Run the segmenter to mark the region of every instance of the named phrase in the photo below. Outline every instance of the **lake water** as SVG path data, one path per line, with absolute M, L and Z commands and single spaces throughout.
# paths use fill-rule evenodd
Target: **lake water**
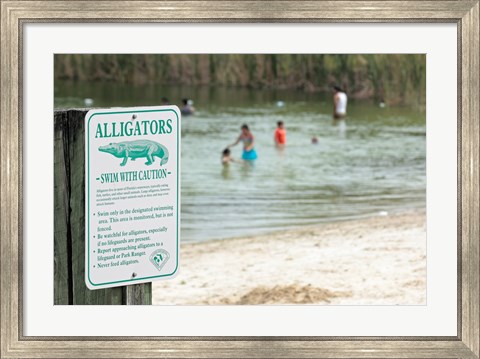
M 405 209 L 425 207 L 426 191 L 426 135 L 425 112 L 414 108 L 396 107 L 382 108 L 369 102 L 349 101 L 346 133 L 332 126 L 331 94 L 306 94 L 300 91 L 258 91 L 241 89 L 144 86 L 121 85 L 105 83 L 95 84 L 72 83 L 56 81 L 55 86 L 55 108 L 84 107 L 84 98 L 93 98 L 93 107 L 104 107 L 158 105 L 162 96 L 168 97 L 172 103 L 179 103 L 182 97 L 193 97 L 198 113 L 194 116 L 182 118 L 181 237 L 183 241 L 199 241 L 257 234 L 325 222 L 379 215 Z M 221 151 L 238 137 L 242 123 L 247 123 L 255 136 L 258 158 L 253 165 L 232 164 L 226 169 L 220 163 Z M 273 135 L 277 121 L 284 121 L 287 132 L 287 146 L 282 152 L 273 146 Z M 232 157 L 240 159 L 242 150 L 241 143 L 232 149 Z M 312 135 L 319 137 L 318 145 L 311 144 Z M 277 105 L 278 100 L 284 102 L 283 108 Z

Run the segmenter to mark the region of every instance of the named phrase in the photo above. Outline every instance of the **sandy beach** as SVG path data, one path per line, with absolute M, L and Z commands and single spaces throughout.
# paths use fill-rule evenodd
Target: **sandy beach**
M 331 223 L 257 236 L 186 244 L 181 244 L 181 258 L 179 274 L 175 279 L 153 283 L 153 304 L 160 305 L 286 304 L 357 305 L 423 305 L 426 301 L 426 228 L 425 211 L 417 210 L 356 220 Z

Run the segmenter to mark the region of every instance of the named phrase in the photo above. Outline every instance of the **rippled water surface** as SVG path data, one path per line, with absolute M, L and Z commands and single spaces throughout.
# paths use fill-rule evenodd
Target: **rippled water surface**
M 383 108 L 369 102 L 350 101 L 348 109 L 347 130 L 343 134 L 331 123 L 332 106 L 330 96 L 292 91 L 260 91 L 232 89 L 193 88 L 99 84 L 87 84 L 56 82 L 55 87 L 55 108 L 84 107 L 84 98 L 92 98 L 94 107 L 157 105 L 161 97 L 166 96 L 175 104 L 183 97 L 192 97 L 199 114 L 182 118 L 182 241 L 198 241 L 248 235 L 328 221 L 363 217 L 398 210 L 425 206 L 426 170 L 426 139 L 425 112 L 417 109 L 401 107 Z M 248 124 L 256 138 L 256 148 L 259 158 L 252 166 L 236 163 L 224 168 L 220 162 L 221 150 L 237 138 L 242 123 Z M 282 151 L 273 146 L 273 134 L 277 121 L 284 121 L 287 131 L 287 147 Z M 232 148 L 232 157 L 241 158 L 241 145 Z M 311 142 L 313 135 L 320 140 L 315 146 Z M 279 100 L 284 102 L 283 108 L 276 105 Z

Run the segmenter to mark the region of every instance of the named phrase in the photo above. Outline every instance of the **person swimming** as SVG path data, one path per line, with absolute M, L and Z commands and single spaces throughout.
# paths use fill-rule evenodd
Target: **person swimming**
M 192 115 L 195 113 L 195 109 L 193 106 L 193 101 L 189 99 L 185 98 L 183 100 L 182 98 L 182 103 L 181 114 L 184 115 Z
M 232 162 L 236 162 L 235 161 L 231 156 L 231 152 L 229 148 L 227 148 L 223 150 L 222 155 L 222 160 L 221 158 L 222 163 L 224 166 L 227 165 Z
M 242 159 L 247 161 L 254 160 L 258 158 L 257 154 L 254 148 L 255 140 L 254 136 L 249 129 L 248 125 L 245 124 L 241 126 L 241 133 L 235 142 L 227 147 L 227 149 L 236 145 L 241 141 L 243 144 L 243 148 Z

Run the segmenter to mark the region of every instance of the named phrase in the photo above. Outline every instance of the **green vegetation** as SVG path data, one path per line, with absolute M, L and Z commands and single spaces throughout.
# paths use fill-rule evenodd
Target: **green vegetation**
M 344 87 L 351 97 L 379 101 L 383 99 L 390 104 L 426 105 L 426 56 L 419 54 L 363 54 L 341 55 L 303 54 L 229 54 L 169 55 L 140 54 L 136 55 L 116 54 L 68 54 L 55 56 L 55 79 L 64 79 L 78 81 L 107 81 L 138 84 L 156 83 L 161 84 L 228 86 L 258 88 L 297 89 L 305 91 L 329 91 L 330 84 L 337 83 Z

